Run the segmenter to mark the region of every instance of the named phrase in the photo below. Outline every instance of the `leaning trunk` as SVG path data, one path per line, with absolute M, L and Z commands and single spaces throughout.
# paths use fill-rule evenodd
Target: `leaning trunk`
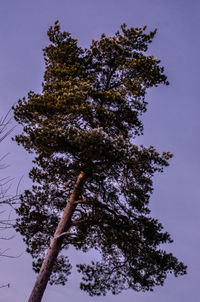
M 42 265 L 36 281 L 29 299 L 28 302 L 40 302 L 41 300 L 52 272 L 53 266 L 56 260 L 61 249 L 62 239 L 62 234 L 70 228 L 71 224 L 71 218 L 73 214 L 76 207 L 75 201 L 77 200 L 84 181 L 84 174 L 85 173 L 81 172 L 78 177 L 69 201 L 66 206 L 60 221 L 58 225 L 54 235 L 51 241 L 49 248 Z

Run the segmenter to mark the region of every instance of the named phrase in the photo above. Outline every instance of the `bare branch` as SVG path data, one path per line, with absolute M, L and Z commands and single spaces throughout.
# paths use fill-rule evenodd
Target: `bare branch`
M 6 287 L 8 287 L 9 289 L 10 285 L 9 283 L 1 286 L 0 285 L 0 289 Z
M 14 235 L 13 235 L 9 237 L 0 237 L 0 240 L 10 240 L 14 238 Z

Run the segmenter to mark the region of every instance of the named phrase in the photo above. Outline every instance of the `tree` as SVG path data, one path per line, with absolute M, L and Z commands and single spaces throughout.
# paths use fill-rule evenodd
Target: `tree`
M 12 207 L 14 204 L 17 198 L 17 196 L 12 196 L 8 194 L 11 182 L 11 179 L 7 177 L 4 177 L 0 179 L 0 207 L 4 206 L 4 210 L 0 211 L 0 214 L 3 215 L 5 211 L 5 206 L 7 205 Z M 5 117 L 0 118 L 0 143 L 13 131 L 14 127 L 10 127 L 8 130 L 8 126 L 10 126 L 11 119 L 9 118 L 8 118 L 10 111 L 4 116 Z M 0 220 L 0 230 L 1 232 L 13 227 L 13 225 L 10 219 L 10 215 L 7 216 L 9 217 L 3 218 L 3 216 Z M 10 238 L 11 237 L 1 236 L 0 237 L 1 240 L 9 240 Z M 6 256 L 4 251 L 0 248 L 0 256 Z M 5 165 L 1 163 L 0 168 L 1 171 L 7 167 Z M 5 155 L 0 158 L 0 162 L 2 162 L 6 156 L 7 155 Z
M 162 250 L 161 243 L 172 242 L 169 234 L 163 231 L 162 225 L 155 219 L 150 216 L 149 199 L 153 189 L 152 177 L 156 171 L 162 172 L 172 154 L 165 151 L 161 156 L 152 146 L 147 148 L 133 144 L 135 137 L 143 133 L 141 114 L 146 111 L 145 93 L 147 89 L 162 83 L 168 85 L 167 79 L 158 59 L 145 54 L 156 32 L 145 33 L 146 28 L 128 28 L 124 23 L 114 36 L 109 37 L 103 34 L 99 40 L 93 41 L 89 49 L 82 49 L 68 32 L 61 32 L 59 22 L 49 28 L 48 35 L 51 43 L 43 50 L 46 66 L 42 93 L 29 92 L 27 97 L 20 100 L 14 108 L 15 119 L 24 127 L 22 133 L 14 139 L 29 152 L 33 152 L 35 156 L 33 169 L 29 172 L 34 184 L 31 190 L 26 190 L 21 197 L 21 204 L 17 211 L 18 215 L 16 230 L 22 234 L 27 245 L 27 251 L 34 257 L 33 268 L 39 274 L 28 302 L 37 302 L 41 300 L 47 284 L 65 284 L 70 273 L 71 265 L 67 257 L 61 253 L 72 245 L 78 250 L 85 252 L 92 248 L 101 253 L 102 261 L 92 261 L 90 265 L 78 264 L 78 271 L 83 273 L 83 280 L 80 287 L 91 295 L 105 295 L 107 291 L 117 294 L 126 289 L 131 288 L 137 291 L 152 290 L 155 285 L 162 285 L 168 273 L 172 273 L 176 276 L 186 274 L 186 268 L 183 263 L 178 261 L 172 254 Z
M 0 207 L 4 207 L 2 211 L 0 211 L 1 216 L 0 223 L 0 232 L 3 232 L 13 227 L 13 223 L 10 218 L 10 214 L 5 217 L 3 217 L 5 213 L 6 209 L 5 208 L 6 206 L 13 207 L 14 203 L 16 202 L 17 196 L 12 196 L 8 194 L 11 182 L 11 179 L 7 177 L 4 177 L 0 179 Z M 5 117 L 0 118 L 0 143 L 13 131 L 14 127 L 10 127 L 8 130 L 8 126 L 10 126 L 11 119 L 8 118 L 9 113 L 10 111 L 5 115 Z M 0 251 L 0 257 L 12 257 L 7 254 L 7 249 L 2 249 L 2 245 Z M 13 237 L 11 236 L 7 236 L 3 235 L 5 236 L 0 236 L 0 240 L 9 240 Z M 7 284 L 0 285 L 0 289 L 4 287 L 9 287 L 10 285 L 9 283 Z M 0 165 L 0 170 L 4 169 L 6 166 L 3 164 Z M 0 162 L 4 159 L 6 155 L 4 155 L 4 156 L 0 158 Z

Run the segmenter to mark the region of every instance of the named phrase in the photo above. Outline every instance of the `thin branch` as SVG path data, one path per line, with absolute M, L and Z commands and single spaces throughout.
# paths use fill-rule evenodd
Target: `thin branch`
M 85 221 L 83 220 L 76 220 L 78 221 L 73 221 L 71 222 L 71 226 L 76 226 Z
M 10 240 L 14 238 L 14 235 L 13 235 L 9 237 L 0 237 L 0 240 Z
M 24 252 L 23 252 L 16 256 L 6 255 L 5 253 L 10 249 L 6 249 L 2 251 L 0 251 L 0 255 L 1 257 L 12 258 L 18 258 L 22 256 Z
M 60 238 L 64 236 L 73 236 L 73 235 L 77 236 L 77 234 L 75 233 L 68 232 L 64 232 L 62 233 L 54 238 L 56 238 L 56 239 Z
M 64 191 L 65 192 L 69 191 L 70 189 L 70 187 L 68 187 L 72 182 L 72 180 L 70 180 L 66 182 L 68 183 L 64 184 L 63 182 L 59 181 L 58 184 L 62 185 L 63 187 L 67 187 L 69 188 L 65 188 Z
M 8 287 L 9 289 L 10 285 L 8 282 L 8 284 L 0 286 L 0 289 L 6 287 Z
M 88 205 L 94 204 L 92 202 L 85 200 L 78 200 L 73 203 L 75 204 L 90 204 Z

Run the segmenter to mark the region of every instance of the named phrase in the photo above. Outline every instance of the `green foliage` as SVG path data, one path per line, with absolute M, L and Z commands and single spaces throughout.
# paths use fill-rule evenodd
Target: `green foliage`
M 112 38 L 103 34 L 99 40 L 93 41 L 89 49 L 82 49 L 69 33 L 60 31 L 59 22 L 48 30 L 50 45 L 43 50 L 46 64 L 42 93 L 38 94 L 31 91 L 26 98 L 20 99 L 14 110 L 15 118 L 23 127 L 23 133 L 14 139 L 35 155 L 34 166 L 29 175 L 35 183 L 31 191 L 26 191 L 21 197 L 21 205 L 17 211 L 18 215 L 16 229 L 22 234 L 27 245 L 27 251 L 35 258 L 33 268 L 38 271 L 50 240 L 53 235 L 63 210 L 69 198 L 78 175 L 83 170 L 86 176 L 80 198 L 88 202 L 78 205 L 73 215 L 73 220 L 80 222 L 71 228 L 74 235 L 63 238 L 62 246 L 64 251 L 72 244 L 77 250 L 87 251 L 94 248 L 102 255 L 102 261 L 78 265 L 78 269 L 83 275 L 82 289 L 93 295 L 106 294 L 107 290 L 115 294 L 129 288 L 136 290 L 152 290 L 155 285 L 162 285 L 169 271 L 177 276 L 186 273 L 186 267 L 171 254 L 161 250 L 161 243 L 172 242 L 169 234 L 162 231 L 162 226 L 157 220 L 150 217 L 149 199 L 153 189 L 152 178 L 156 171 L 162 172 L 172 155 L 168 152 L 161 155 L 152 147 L 134 146 L 134 138 L 144 132 L 140 115 L 146 111 L 145 93 L 147 89 L 162 83 L 168 85 L 164 70 L 160 65 L 160 61 L 151 56 L 145 54 L 156 32 L 145 33 L 146 28 L 127 28 L 124 23 Z M 61 256 L 57 260 L 50 282 L 65 284 L 71 267 L 67 259 Z

